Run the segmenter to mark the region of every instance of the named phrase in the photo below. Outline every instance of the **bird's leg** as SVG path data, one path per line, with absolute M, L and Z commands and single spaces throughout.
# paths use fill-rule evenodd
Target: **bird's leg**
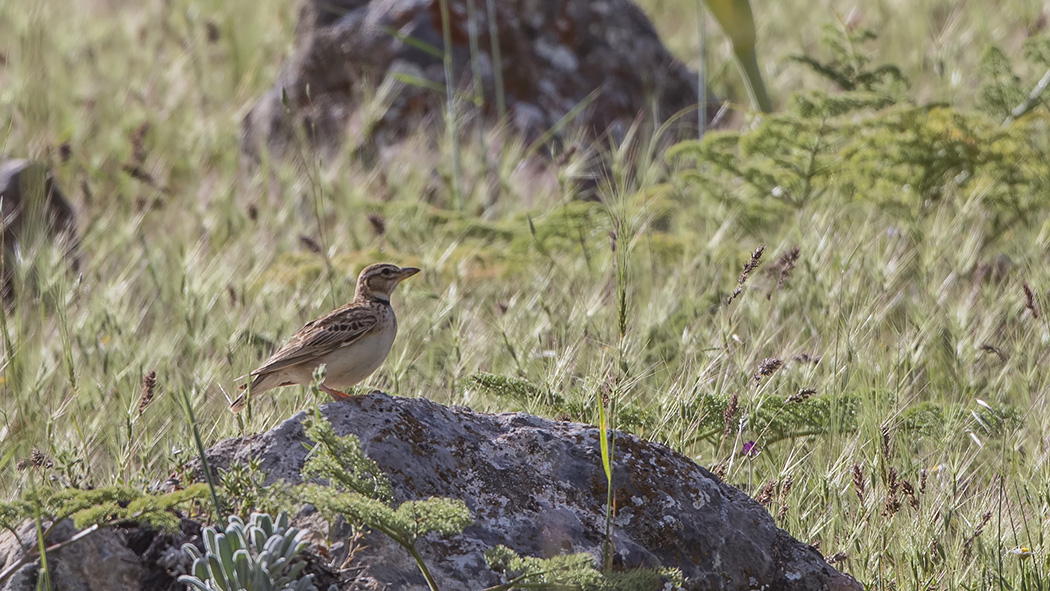
M 338 400 L 346 400 L 355 397 L 354 395 L 348 394 L 328 387 L 322 383 L 318 386 L 322 391 L 330 395 L 333 399 Z

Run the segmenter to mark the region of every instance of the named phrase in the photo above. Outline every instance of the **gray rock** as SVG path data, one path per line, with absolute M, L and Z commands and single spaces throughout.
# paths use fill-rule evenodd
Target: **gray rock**
M 51 583 L 53 591 L 106 591 L 139 589 L 144 569 L 138 556 L 127 547 L 121 533 L 111 529 L 102 529 L 85 538 L 47 554 Z M 18 539 L 10 532 L 0 533 L 0 572 L 23 558 L 25 550 L 17 541 L 35 545 L 36 536 L 34 522 L 26 521 L 18 529 Z M 39 573 L 39 561 L 34 561 L 25 565 L 3 584 L 2 591 L 36 591 Z M 77 532 L 71 521 L 67 520 L 57 524 L 46 542 L 50 545 L 67 540 Z
M 487 125 L 500 120 L 497 88 L 503 88 L 506 124 L 532 142 L 563 121 L 566 138 L 578 132 L 592 139 L 608 134 L 616 141 L 640 118 L 649 122 L 649 129 L 698 104 L 698 77 L 664 47 L 650 21 L 631 0 L 448 0 L 454 83 L 459 97 L 457 127 L 464 128 L 482 119 Z M 444 41 L 440 3 L 436 0 L 305 0 L 297 25 L 295 47 L 273 88 L 258 100 L 243 122 L 242 150 L 255 159 L 263 150 L 280 157 L 296 137 L 304 137 L 315 146 L 332 149 L 349 140 L 358 148 L 386 147 L 427 122 L 441 122 L 445 99 Z M 670 128 L 671 136 L 697 133 L 696 113 L 678 118 Z M 473 103 L 475 85 L 480 85 L 483 102 L 478 108 Z M 361 108 L 384 96 L 382 109 Z M 471 38 L 476 38 L 477 59 L 472 60 Z M 494 7 L 494 19 L 487 10 L 490 4 Z M 494 36 L 499 55 L 492 51 Z M 583 109 L 566 118 L 579 105 Z
M 78 266 L 76 255 L 77 241 L 74 210 L 59 187 L 55 184 L 51 173 L 45 164 L 23 159 L 2 159 L 0 163 L 0 225 L 2 229 L 4 270 L 2 280 L 2 289 L 5 299 L 10 295 L 11 270 L 17 262 L 16 252 L 28 242 L 35 240 L 64 240 L 67 247 L 67 254 L 74 269 Z
M 448 408 L 423 399 L 402 399 L 377 393 L 321 407 L 337 434 L 356 433 L 368 455 L 390 476 L 398 502 L 437 495 L 463 499 L 476 520 L 461 536 L 427 539 L 420 549 L 444 589 L 479 589 L 498 582 L 481 557 L 484 550 L 502 543 L 522 554 L 545 556 L 574 552 L 600 553 L 603 542 L 606 481 L 601 465 L 598 429 L 587 425 L 552 421 L 520 413 L 488 415 L 461 408 Z M 614 487 L 617 509 L 614 540 L 619 559 L 626 566 L 669 566 L 679 568 L 688 579 L 687 589 L 861 590 L 861 585 L 828 565 L 816 550 L 778 528 L 763 506 L 668 447 L 622 433 L 616 440 Z M 224 440 L 209 451 L 209 461 L 217 468 L 258 457 L 269 481 L 298 482 L 310 442 L 305 438 L 301 413 L 257 437 Z M 355 562 L 366 566 L 366 575 L 392 591 L 426 589 L 408 554 L 387 541 L 373 537 Z
M 16 531 L 0 531 L 0 572 L 5 573 L 22 559 L 25 554 L 25 550 L 22 544 L 32 544 L 35 540 L 35 523 L 27 520 L 14 529 Z M 5 581 L 0 582 L 0 591 L 34 591 L 36 587 L 38 565 L 32 562 L 22 566 Z

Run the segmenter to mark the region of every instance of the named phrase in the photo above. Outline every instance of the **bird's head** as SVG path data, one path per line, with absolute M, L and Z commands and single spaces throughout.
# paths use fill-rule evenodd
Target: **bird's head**
M 390 296 L 397 285 L 403 280 L 420 272 L 419 268 L 407 267 L 402 268 L 388 263 L 378 263 L 370 265 L 361 271 L 357 280 L 356 293 L 357 298 L 371 298 L 389 302 Z

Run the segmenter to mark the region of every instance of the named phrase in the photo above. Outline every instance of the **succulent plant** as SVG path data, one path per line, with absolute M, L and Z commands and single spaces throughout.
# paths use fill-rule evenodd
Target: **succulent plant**
M 229 516 L 229 524 L 223 533 L 209 526 L 202 533 L 206 553 L 202 555 L 197 548 L 189 544 L 183 544 L 183 551 L 193 558 L 192 574 L 181 576 L 177 579 L 192 591 L 316 591 L 312 575 L 300 576 L 307 563 L 294 558 L 306 546 L 305 531 L 290 526 L 287 513 L 280 513 L 275 522 L 269 514 L 253 512 L 247 525 L 238 516 Z

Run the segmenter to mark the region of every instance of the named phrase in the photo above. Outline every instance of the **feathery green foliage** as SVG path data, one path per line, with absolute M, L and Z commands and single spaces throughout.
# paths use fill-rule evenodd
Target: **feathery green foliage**
M 385 502 L 392 500 L 392 490 L 389 482 L 376 463 L 365 455 L 356 436 L 350 435 L 338 437 L 329 422 L 315 417 L 304 422 L 306 433 L 318 446 L 303 467 L 302 473 L 305 478 L 318 478 L 328 480 L 331 485 L 350 490 L 363 496 Z
M 873 57 L 871 49 L 863 46 L 877 39 L 878 35 L 875 31 L 863 28 L 853 28 L 826 24 L 821 26 L 822 34 L 822 44 L 831 56 L 826 62 L 808 55 L 796 55 L 791 58 L 808 66 L 814 71 L 833 83 L 841 91 L 861 91 L 871 93 L 885 93 L 888 101 L 893 94 L 898 95 L 909 87 L 909 82 L 898 66 L 891 64 L 869 67 Z
M 226 470 L 220 470 L 219 488 L 224 506 L 231 508 L 231 513 L 239 516 L 243 519 L 250 518 L 251 513 L 258 512 L 273 514 L 280 513 L 280 508 L 288 505 L 283 487 L 267 485 L 265 481 L 266 475 L 261 469 L 261 462 L 256 458 L 252 458 L 246 463 L 232 462 Z
M 32 519 L 37 507 L 41 516 L 51 522 L 57 522 L 72 517 L 75 526 L 81 530 L 92 525 L 106 526 L 122 522 L 135 522 L 149 525 L 161 529 L 178 529 L 179 519 L 174 510 L 195 504 L 207 496 L 207 487 L 199 483 L 174 492 L 158 494 L 147 494 L 128 486 L 112 486 L 89 490 L 67 488 L 63 489 L 38 488 L 26 492 L 18 500 L 8 503 L 0 503 L 0 528 L 13 529 L 21 520 Z
M 179 530 L 180 520 L 176 510 L 183 512 L 198 505 L 209 493 L 206 485 L 192 485 L 187 488 L 164 494 L 147 494 L 134 488 L 125 486 L 111 486 L 90 490 L 70 488 L 54 488 L 38 487 L 29 489 L 13 502 L 0 503 L 0 528 L 14 533 L 23 521 L 35 522 L 35 544 L 30 540 L 19 540 L 20 545 L 33 551 L 11 561 L 0 576 L 0 583 L 13 574 L 23 561 L 38 560 L 40 568 L 38 583 L 44 589 L 50 585 L 46 551 L 49 537 L 55 528 L 67 519 L 72 519 L 73 525 L 81 531 L 60 544 L 85 543 L 84 539 L 100 528 L 135 523 L 166 530 Z
M 546 407 L 552 409 L 561 409 L 565 403 L 564 398 L 554 393 L 548 392 L 524 379 L 498 375 L 481 372 L 473 374 L 468 377 L 469 384 L 498 396 L 507 397 L 524 406 L 539 401 Z
M 355 435 L 337 436 L 327 420 L 315 418 L 306 425 L 306 434 L 317 443 L 302 472 L 304 476 L 328 480 L 327 485 L 307 484 L 297 488 L 298 497 L 328 514 L 339 514 L 358 521 L 388 536 L 412 555 L 432 591 L 437 591 L 436 582 L 415 546 L 420 538 L 430 533 L 441 535 L 456 535 L 473 522 L 466 504 L 461 500 L 435 497 L 418 501 L 407 501 L 396 507 L 391 505 L 393 494 L 389 481 L 374 462 L 365 455 Z
M 501 573 L 509 583 L 503 589 L 527 588 L 572 591 L 653 591 L 659 589 L 675 590 L 683 585 L 681 573 L 674 569 L 633 569 L 621 571 L 598 571 L 595 565 L 593 557 L 586 553 L 560 555 L 545 559 L 520 556 L 505 546 L 498 546 L 485 552 L 485 557 L 491 568 Z

